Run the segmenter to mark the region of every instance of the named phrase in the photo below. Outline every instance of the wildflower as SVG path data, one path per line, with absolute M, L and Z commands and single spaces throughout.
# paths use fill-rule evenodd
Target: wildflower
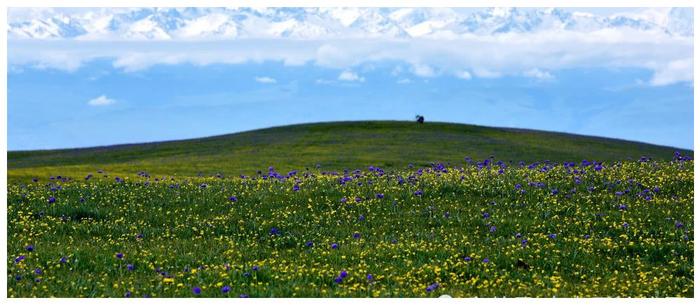
M 373 279 L 373 275 L 371 274 L 367 274 L 367 275 L 366 277 L 368 281 L 372 281 Z
M 25 247 L 25 250 L 29 252 L 33 252 L 34 248 L 34 246 L 33 245 L 29 245 Z
M 337 249 L 338 248 L 338 244 L 337 243 L 333 243 L 332 245 L 331 243 L 331 248 L 333 249 Z
M 487 212 L 482 212 L 482 216 L 485 220 L 486 219 L 490 217 L 490 214 Z
M 308 247 L 313 247 L 313 245 L 314 245 L 312 241 L 307 241 L 309 242 L 306 242 L 305 246 Z
M 423 191 L 422 190 L 418 190 L 414 192 L 414 195 L 417 196 L 421 196 L 423 195 Z
M 123 253 L 119 252 L 120 253 L 116 253 L 116 255 L 115 255 L 117 259 L 123 259 L 124 255 Z
M 231 202 L 237 202 L 237 200 L 238 200 L 236 196 L 230 196 L 229 199 Z
M 346 197 L 342 197 L 340 200 L 341 203 L 346 203 L 347 202 L 347 198 Z
M 278 228 L 274 227 L 273 226 L 270 230 L 269 234 L 275 236 L 273 235 L 278 235 L 280 232 Z
M 426 288 L 427 293 L 428 292 L 431 292 L 435 290 L 439 287 L 439 284 L 438 283 L 434 283 L 430 285 Z
M 473 259 L 469 256 L 465 256 L 467 257 L 464 257 L 464 260 L 468 262 L 469 262 Z
M 241 294 L 240 293 L 239 298 L 249 298 L 249 295 L 247 294 Z
M 40 268 L 36 268 L 34 271 L 35 274 L 39 275 L 43 274 L 43 270 Z
M 134 269 L 134 265 L 132 264 L 127 264 L 127 266 L 126 266 L 128 271 L 133 271 Z
M 481 261 L 484 263 L 489 263 L 490 262 L 489 258 L 485 258 Z
M 256 265 L 252 267 L 253 272 L 254 271 L 258 271 L 259 269 L 260 268 Z
M 346 278 L 348 274 L 347 271 L 343 270 L 340 272 L 340 277 L 344 279 L 345 278 Z
M 496 226 L 492 226 L 489 228 L 489 232 L 491 233 L 494 233 L 496 230 Z
M 20 257 L 15 258 L 14 262 L 15 262 L 16 265 L 18 263 L 25 259 L 25 256 L 23 255 L 18 256 Z
M 300 190 L 300 188 L 298 184 L 295 184 L 293 187 L 293 191 L 295 191 L 295 192 Z
M 377 199 L 382 199 L 384 198 L 384 194 L 380 193 L 377 193 L 376 196 Z
M 227 285 L 225 287 L 224 285 L 221 289 L 221 292 L 225 294 L 229 293 L 231 289 L 231 287 Z
M 361 236 L 360 233 L 356 232 L 353 234 L 353 238 L 356 239 L 360 239 Z
M 552 233 L 547 236 L 551 239 L 555 239 L 557 236 L 557 234 L 553 233 Z
M 54 203 L 56 202 L 56 198 L 54 197 L 49 197 L 48 202 L 50 204 Z
M 683 228 L 684 225 L 682 225 L 684 224 L 678 221 L 675 221 L 675 227 L 676 229 L 680 229 Z
M 67 259 L 64 255 L 64 257 L 61 257 L 59 261 L 59 263 L 63 263 L 61 264 L 67 263 Z
M 192 288 L 192 292 L 196 295 L 200 295 L 201 293 L 201 288 L 197 286 L 196 286 Z

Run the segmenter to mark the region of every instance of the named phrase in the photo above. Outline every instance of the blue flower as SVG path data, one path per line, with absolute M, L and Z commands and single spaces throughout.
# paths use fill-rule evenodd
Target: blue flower
M 32 252 L 34 250 L 34 246 L 33 245 L 29 245 L 25 247 L 25 250 L 29 251 L 27 252 Z
M 229 199 L 231 202 L 237 202 L 237 200 L 238 200 L 236 196 L 230 196 Z
M 196 295 L 200 295 L 201 293 L 201 288 L 197 286 L 196 286 L 192 288 L 192 292 Z
M 230 286 L 226 285 L 227 286 L 223 286 L 221 289 L 221 292 L 225 294 L 229 292 L 230 292 L 231 288 Z
M 116 258 L 121 259 L 123 259 L 124 255 L 124 254 L 120 252 L 115 254 Z

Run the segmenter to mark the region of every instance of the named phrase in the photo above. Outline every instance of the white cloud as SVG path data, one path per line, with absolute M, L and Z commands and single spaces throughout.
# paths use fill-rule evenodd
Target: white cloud
M 266 77 L 265 76 L 261 77 L 255 77 L 255 81 L 260 83 L 267 84 L 272 84 L 277 83 L 276 79 L 270 77 Z
M 415 64 L 412 66 L 412 70 L 415 75 L 421 77 L 432 77 L 436 76 L 436 73 L 434 69 L 428 65 L 424 64 Z
M 360 82 L 364 82 L 365 78 L 360 76 L 357 74 L 351 71 L 342 71 L 338 77 L 338 80 L 345 81 L 356 82 L 354 81 Z
M 693 82 L 693 60 L 691 57 L 690 59 L 673 61 L 664 66 L 660 67 L 655 73 L 650 81 L 650 85 L 655 86 L 662 86 L 684 81 Z
M 472 77 L 471 73 L 465 70 L 466 71 L 459 71 L 455 73 L 455 76 L 461 79 L 468 80 L 470 80 Z
M 73 71 L 78 69 L 86 62 L 99 59 L 112 60 L 113 66 L 127 72 L 143 70 L 156 65 L 168 65 L 186 63 L 197 65 L 281 62 L 286 65 L 298 65 L 309 64 L 346 71 L 339 79 L 361 81 L 362 77 L 351 71 L 363 65 L 388 62 L 407 67 L 416 76 L 427 78 L 442 75 L 458 75 L 468 70 L 471 77 L 494 78 L 510 75 L 526 75 L 543 79 L 554 75 L 557 70 L 583 68 L 638 68 L 650 70 L 654 77 L 645 81 L 658 86 L 693 80 L 693 38 L 673 37 L 659 32 L 642 32 L 631 29 L 620 28 L 584 33 L 557 31 L 489 36 L 467 35 L 459 39 L 393 39 L 313 40 L 281 39 L 226 41 L 200 41 L 196 43 L 181 41 L 118 42 L 94 41 L 51 41 L 9 40 L 8 45 L 8 63 L 14 66 L 24 65 Z M 403 74 L 403 69 L 396 69 L 394 74 Z
M 534 68 L 524 72 L 523 75 L 527 77 L 536 78 L 542 80 L 546 80 L 551 79 L 553 78 L 552 74 L 546 71 L 543 71 L 539 69 L 535 68 Z
M 403 79 L 401 79 L 397 81 L 397 84 L 408 84 L 413 82 L 409 79 L 405 78 Z
M 104 94 L 100 96 L 95 98 L 88 101 L 88 105 L 93 106 L 105 106 L 110 105 L 115 103 L 117 102 L 113 99 L 107 98 Z

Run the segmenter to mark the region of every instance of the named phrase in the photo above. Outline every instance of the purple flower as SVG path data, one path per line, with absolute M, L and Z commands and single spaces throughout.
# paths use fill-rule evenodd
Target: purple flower
M 36 268 L 34 271 L 35 274 L 39 275 L 43 274 L 43 272 L 41 268 Z
M 589 239 L 590 237 L 589 233 L 588 235 L 587 233 L 585 236 L 584 234 L 584 239 Z
M 364 221 L 365 220 L 365 216 L 363 215 L 359 215 L 358 220 L 360 221 Z
M 272 235 L 278 235 L 280 232 L 278 228 L 274 227 L 273 226 L 270 230 L 269 234 Z
M 331 243 L 331 248 L 333 249 L 337 249 L 338 248 L 338 244 L 337 243 L 333 243 L 332 245 Z
M 347 271 L 343 270 L 340 273 L 340 278 L 344 278 L 342 279 L 346 278 L 348 274 Z
M 373 279 L 373 275 L 371 274 L 367 274 L 367 275 L 366 277 L 368 281 L 372 281 Z
M 469 262 L 473 259 L 471 257 L 467 256 L 463 258 L 465 259 L 464 260 L 468 262 Z
M 680 222 L 679 221 L 675 221 L 675 227 L 676 229 L 680 229 L 683 228 L 684 225 Z
M 438 283 L 434 283 L 430 285 L 426 288 L 427 293 L 428 292 L 431 292 L 435 290 L 439 287 L 439 284 Z
M 124 295 L 125 298 L 128 298 L 132 296 L 132 293 L 129 291 L 127 291 Z
M 522 237 L 521 233 L 516 233 L 515 236 L 517 238 L 521 238 Z
M 259 266 L 256 265 L 252 267 L 253 272 L 254 271 L 258 271 L 259 270 Z
M 132 264 L 127 264 L 127 270 L 132 271 L 134 270 L 134 265 Z
M 549 238 L 554 239 L 558 236 L 554 233 L 552 233 L 548 235 Z
M 221 292 L 225 294 L 229 292 L 230 292 L 231 288 L 230 286 L 226 285 L 227 286 L 223 286 L 221 289 Z
M 482 212 L 482 217 L 485 219 L 490 217 L 490 214 L 487 212 Z
M 245 294 L 241 294 L 240 293 L 239 298 L 249 298 L 249 295 Z
M 334 280 L 334 282 L 338 284 L 342 283 L 343 279 L 340 277 L 336 277 Z
M 625 221 L 622 225 L 626 230 L 629 226 L 630 225 L 626 222 Z
M 33 252 L 34 248 L 34 246 L 33 245 L 29 245 L 25 247 L 25 250 L 29 252 Z
M 347 198 L 346 197 L 342 197 L 340 200 L 341 203 L 346 203 L 347 202 Z
M 229 199 L 231 202 L 237 202 L 237 200 L 238 200 L 236 196 L 230 196 Z
M 485 258 L 481 261 L 484 263 L 488 263 L 491 261 L 487 258 Z
M 119 252 L 120 253 L 116 253 L 116 255 L 115 255 L 117 259 L 123 259 L 124 255 L 123 253 Z
M 192 288 L 192 292 L 196 295 L 200 295 L 201 293 L 201 288 L 197 286 L 196 286 Z
M 15 278 L 16 281 L 20 281 L 22 278 L 22 276 L 20 275 L 16 275 Z
M 52 196 L 53 197 L 49 197 L 48 202 L 50 204 L 54 203 L 56 202 L 56 198 Z
M 358 203 L 362 201 L 362 198 L 360 197 L 355 197 L 355 202 L 359 202 Z
M 423 195 L 423 191 L 419 189 L 420 190 L 415 191 L 414 194 L 416 196 L 421 196 Z
M 67 259 L 64 255 L 64 257 L 61 257 L 59 261 L 59 263 L 67 263 Z
M 298 184 L 295 184 L 293 187 L 293 191 L 295 191 L 295 192 L 300 190 L 300 188 Z
M 18 263 L 25 259 L 25 256 L 23 255 L 18 256 L 20 257 L 15 258 L 14 262 L 15 262 L 16 265 Z
M 307 241 L 309 242 L 306 242 L 305 246 L 308 247 L 313 247 L 313 245 L 314 245 L 312 241 Z
M 384 194 L 380 193 L 377 193 L 376 196 L 377 199 L 382 199 L 384 198 Z
M 620 206 L 619 204 L 619 209 L 622 210 L 627 210 L 627 205 L 623 204 L 621 204 Z
M 492 233 L 494 233 L 496 230 L 497 229 L 496 226 L 492 226 L 489 228 L 489 232 Z
M 521 241 L 521 245 L 522 247 L 526 247 L 528 240 L 526 239 L 522 239 Z
M 353 234 L 353 238 L 358 239 L 361 237 L 360 233 L 356 232 Z

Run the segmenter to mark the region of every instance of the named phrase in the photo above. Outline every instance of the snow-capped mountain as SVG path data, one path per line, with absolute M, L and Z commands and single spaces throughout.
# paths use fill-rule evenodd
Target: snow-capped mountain
M 693 36 L 693 10 L 689 8 L 648 9 L 634 13 L 616 14 L 606 16 L 561 9 L 501 8 L 478 9 L 469 11 L 445 8 L 195 8 L 83 9 L 79 10 L 47 9 L 26 13 L 27 8 L 21 10 L 9 8 L 9 37 L 15 39 L 105 39 L 138 40 L 210 39 L 263 38 L 291 38 L 304 39 L 370 37 L 397 38 L 424 37 L 450 37 L 457 38 L 461 35 L 497 35 L 507 33 L 523 33 L 541 31 L 563 31 L 590 32 L 611 28 L 626 28 L 641 31 L 651 31 L 686 37 Z

